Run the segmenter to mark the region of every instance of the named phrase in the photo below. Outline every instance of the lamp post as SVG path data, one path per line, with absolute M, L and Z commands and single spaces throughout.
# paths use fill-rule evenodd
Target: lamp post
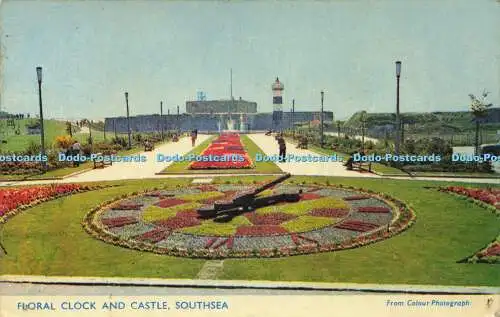
M 396 66 L 396 73 L 397 85 L 396 106 L 396 129 L 395 150 L 395 154 L 399 156 L 400 146 L 400 127 L 401 129 L 400 122 L 400 115 L 399 94 L 400 77 L 401 71 L 401 61 L 397 61 L 395 62 Z
M 131 135 L 130 124 L 129 111 L 128 96 L 128 92 L 125 92 L 126 104 L 127 121 L 128 137 L 128 148 L 131 149 Z
M 167 133 L 171 127 L 170 126 L 170 122 L 169 124 L 170 118 L 170 109 L 167 109 Z
M 324 92 L 322 89 L 321 94 L 321 108 L 320 127 L 321 139 L 320 143 L 322 148 L 324 145 L 324 124 L 323 119 L 324 115 L 324 109 L 323 105 L 324 99 Z
M 161 133 L 161 137 L 163 141 L 164 138 L 164 134 L 163 117 L 163 103 L 161 100 L 160 105 L 160 117 Z
M 89 128 L 89 140 L 88 140 L 90 144 L 91 150 L 92 153 L 93 151 L 93 146 L 92 129 L 92 125 L 93 121 L 88 121 L 90 120 L 86 119 L 86 122 Z
M 177 120 L 176 118 L 177 122 L 177 128 L 180 132 L 179 116 L 180 112 L 180 108 L 177 104 Z
M 292 119 L 291 117 L 292 125 L 292 131 L 294 135 L 295 133 L 295 120 L 294 122 L 295 116 L 295 99 L 292 99 L 292 113 L 291 115 Z
M 36 67 L 38 85 L 39 99 L 39 109 L 40 117 L 41 139 L 41 153 L 42 157 L 45 157 L 45 147 L 44 126 L 43 112 L 42 101 L 42 93 L 41 89 L 42 79 L 42 67 Z M 47 163 L 43 159 L 42 162 L 42 167 L 45 172 L 47 168 Z

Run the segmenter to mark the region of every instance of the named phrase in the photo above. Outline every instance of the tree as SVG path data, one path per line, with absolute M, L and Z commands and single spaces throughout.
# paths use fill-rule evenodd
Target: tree
M 66 124 L 66 133 L 68 133 L 71 138 L 72 136 L 72 126 L 70 121 L 67 121 Z
M 365 142 L 364 141 L 365 137 L 365 133 L 367 117 L 367 112 L 362 110 L 360 120 L 361 124 L 362 140 L 362 147 L 361 145 L 363 152 L 364 150 L 364 146 Z
M 488 115 L 488 108 L 492 107 L 492 103 L 487 103 L 486 98 L 490 92 L 483 91 L 481 97 L 477 97 L 473 94 L 469 94 L 470 100 L 471 98 L 470 110 L 474 116 L 474 120 L 476 124 L 475 139 L 475 155 L 478 155 L 479 151 L 479 138 L 480 124 L 482 120 Z

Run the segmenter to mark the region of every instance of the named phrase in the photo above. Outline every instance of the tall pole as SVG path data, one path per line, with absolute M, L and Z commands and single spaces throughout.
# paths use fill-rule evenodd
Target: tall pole
M 295 99 L 292 99 L 292 131 L 295 132 L 295 120 L 294 122 L 295 116 Z
M 167 109 L 167 131 L 169 131 L 170 127 L 169 121 L 170 117 L 170 109 Z
M 320 146 L 323 147 L 324 145 L 324 124 L 323 120 L 324 114 L 323 116 L 324 109 L 323 105 L 324 99 L 324 91 L 321 91 L 321 110 L 320 125 L 321 141 Z
M 45 155 L 45 147 L 44 126 L 43 112 L 42 99 L 42 93 L 41 89 L 42 79 L 42 67 L 36 67 L 38 83 L 39 101 L 40 125 L 41 131 L 41 154 L 43 158 Z M 45 172 L 47 169 L 47 163 L 43 159 L 42 164 L 42 168 Z
M 164 135 L 163 118 L 163 103 L 161 100 L 160 105 L 160 118 L 161 132 L 161 136 L 162 140 L 164 139 Z
M 396 61 L 396 71 L 397 85 L 396 106 L 396 131 L 395 150 L 395 154 L 399 156 L 400 146 L 400 136 L 401 138 L 400 131 L 400 127 L 401 129 L 400 122 L 400 115 L 399 94 L 400 78 L 401 68 L 401 63 L 400 61 Z
M 113 127 L 115 138 L 116 140 L 117 136 L 116 123 L 116 119 L 113 119 Z
M 230 70 L 230 91 L 231 105 L 232 109 L 229 110 L 229 120 L 233 119 L 232 118 L 231 113 L 234 108 L 234 104 L 233 89 L 232 71 L 232 67 Z
M 91 120 L 90 122 L 87 118 L 87 124 L 89 128 L 89 140 L 88 140 L 90 144 L 91 150 L 92 153 L 93 151 L 93 146 L 92 131 Z
M 131 149 L 131 133 L 130 126 L 129 109 L 128 96 L 128 92 L 125 92 L 126 104 L 127 121 L 128 137 L 128 148 Z

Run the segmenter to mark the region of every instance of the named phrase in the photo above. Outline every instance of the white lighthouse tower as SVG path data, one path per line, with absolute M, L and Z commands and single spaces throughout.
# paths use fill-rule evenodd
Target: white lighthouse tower
M 282 82 L 280 82 L 278 76 L 275 81 L 272 85 L 273 97 L 273 129 L 278 131 L 282 129 L 283 108 L 282 107 L 283 100 L 282 95 L 284 90 L 284 86 Z

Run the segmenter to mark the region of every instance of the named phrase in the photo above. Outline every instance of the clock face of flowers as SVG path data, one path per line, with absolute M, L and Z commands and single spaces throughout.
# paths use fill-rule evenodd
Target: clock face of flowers
M 218 201 L 230 201 L 238 192 L 254 190 L 256 186 L 244 185 L 205 185 L 155 191 L 119 200 L 96 211 L 88 219 L 90 231 L 94 236 L 113 244 L 156 253 L 190 257 L 247 257 L 282 256 L 329 251 L 357 247 L 389 237 L 405 228 L 413 217 L 409 210 L 386 199 L 363 191 L 325 186 L 291 185 L 280 185 L 260 193 L 256 198 L 267 197 L 284 193 L 300 193 L 299 202 L 280 202 L 238 214 L 226 222 L 218 222 L 213 219 L 201 219 L 196 209 L 212 205 Z

